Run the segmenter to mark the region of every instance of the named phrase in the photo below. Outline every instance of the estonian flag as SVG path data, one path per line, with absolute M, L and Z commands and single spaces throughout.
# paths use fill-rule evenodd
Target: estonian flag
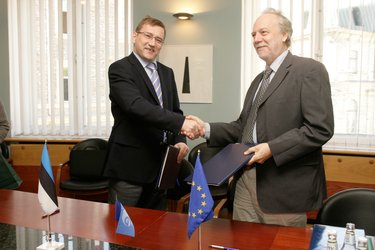
M 38 193 L 38 198 L 41 206 L 46 215 L 50 215 L 54 213 L 59 210 L 55 184 L 53 175 L 50 161 L 47 146 L 45 142 L 42 154 L 40 174 L 39 178 Z
M 206 179 L 200 159 L 199 153 L 195 165 L 191 187 L 189 207 L 188 220 L 188 234 L 189 240 L 195 229 L 200 226 L 200 224 L 213 218 L 213 213 L 212 209 L 214 204 Z

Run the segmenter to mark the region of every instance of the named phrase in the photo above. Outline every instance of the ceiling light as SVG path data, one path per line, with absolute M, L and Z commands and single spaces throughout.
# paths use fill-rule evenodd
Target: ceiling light
M 189 13 L 185 13 L 179 12 L 181 13 L 177 13 L 172 16 L 176 17 L 177 19 L 184 20 L 190 20 L 193 16 L 193 15 Z

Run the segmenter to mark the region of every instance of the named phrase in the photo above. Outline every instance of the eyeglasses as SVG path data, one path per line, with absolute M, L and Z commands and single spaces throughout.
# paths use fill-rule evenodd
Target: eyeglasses
M 161 45 L 164 43 L 164 40 L 161 38 L 157 36 L 155 36 L 151 33 L 147 32 L 137 32 L 138 34 L 142 34 L 148 41 L 152 41 L 150 40 L 155 39 L 156 44 Z

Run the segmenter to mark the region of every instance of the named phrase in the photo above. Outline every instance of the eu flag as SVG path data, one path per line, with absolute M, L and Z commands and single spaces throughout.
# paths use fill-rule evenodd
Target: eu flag
M 195 229 L 199 227 L 201 223 L 210 220 L 213 216 L 213 212 L 212 210 L 214 203 L 208 187 L 206 179 L 200 159 L 199 154 L 198 155 L 196 161 L 191 187 L 190 199 L 189 206 L 188 229 L 188 234 L 189 240 Z

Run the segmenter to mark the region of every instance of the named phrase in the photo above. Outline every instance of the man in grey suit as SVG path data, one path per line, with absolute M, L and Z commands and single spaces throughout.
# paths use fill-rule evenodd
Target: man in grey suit
M 133 51 L 130 55 L 111 64 L 108 71 L 110 87 L 111 110 L 114 118 L 114 123 L 108 143 L 107 157 L 104 173 L 109 179 L 109 202 L 114 203 L 117 199 L 124 205 L 160 209 L 164 209 L 166 204 L 165 199 L 165 192 L 156 189 L 156 181 L 161 167 L 167 144 L 174 145 L 179 148 L 178 162 L 186 156 L 188 149 L 185 137 L 181 135 L 179 131 L 184 131 L 186 135 L 198 128 L 196 122 L 185 118 L 180 106 L 174 75 L 172 69 L 156 61 L 165 39 L 165 26 L 160 20 L 147 16 L 138 25 L 132 35 L 133 43 Z
M 258 75 L 251 84 L 246 96 L 242 112 L 237 120 L 230 123 L 204 123 L 199 118 L 192 116 L 188 117 L 194 119 L 201 124 L 200 135 L 208 139 L 209 145 L 216 146 L 239 142 L 257 144 L 249 149 L 244 154 L 255 153 L 237 179 L 234 203 L 233 219 L 263 223 L 291 226 L 306 226 L 306 212 L 320 208 L 326 196 L 326 184 L 322 152 L 322 146 L 332 137 L 334 130 L 334 122 L 329 77 L 324 65 L 314 60 L 292 55 L 288 50 L 291 42 L 292 28 L 290 21 L 279 12 L 273 9 L 268 9 L 254 22 L 252 35 L 254 47 L 259 57 L 266 62 L 266 69 L 270 76 L 263 72 Z M 266 83 L 268 87 L 261 87 Z

